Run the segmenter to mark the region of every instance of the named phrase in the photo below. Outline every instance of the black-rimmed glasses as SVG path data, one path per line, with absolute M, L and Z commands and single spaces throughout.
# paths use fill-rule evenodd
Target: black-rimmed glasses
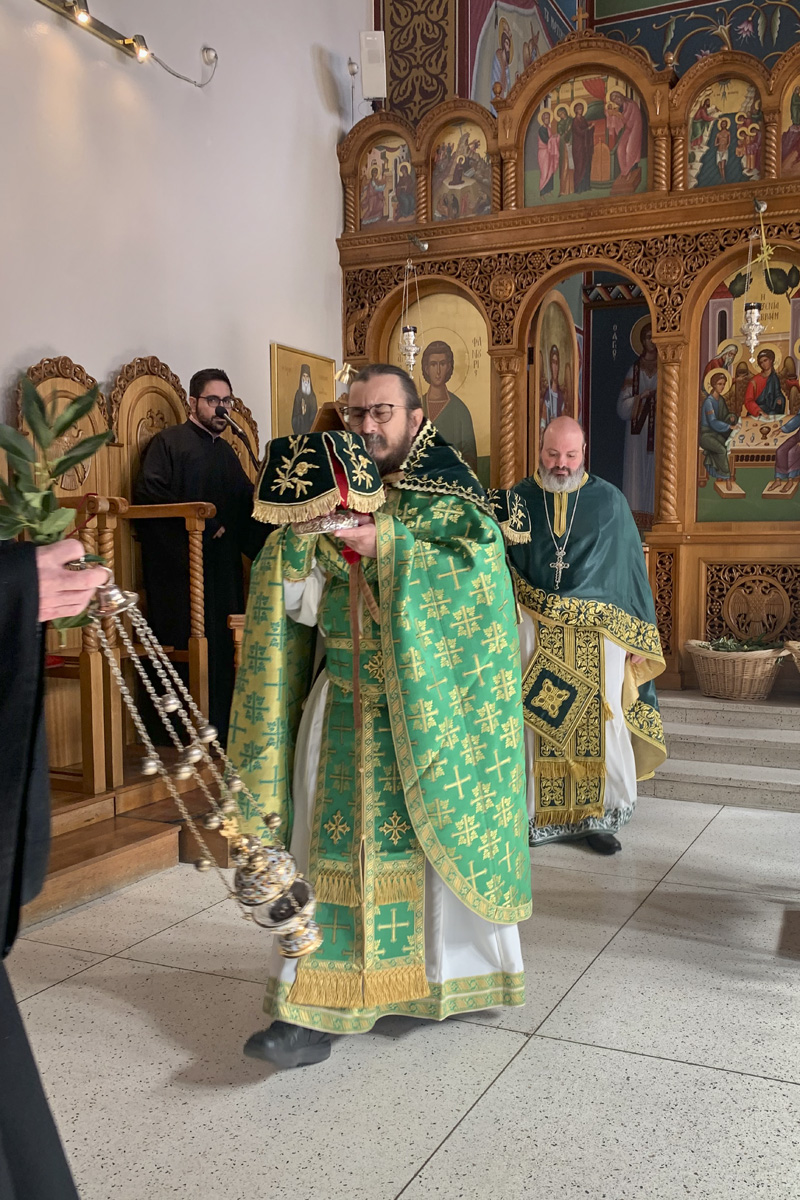
M 339 412 L 345 424 L 354 427 L 362 426 L 368 414 L 376 422 L 380 424 L 386 423 L 391 419 L 394 409 L 407 407 L 406 405 L 386 403 L 382 403 L 369 407 L 339 406 Z

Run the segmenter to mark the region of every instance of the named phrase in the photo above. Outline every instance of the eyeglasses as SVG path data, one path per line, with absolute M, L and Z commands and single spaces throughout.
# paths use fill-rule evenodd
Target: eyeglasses
M 221 406 L 228 408 L 232 408 L 233 404 L 233 398 L 229 396 L 227 397 L 219 397 L 212 395 L 204 395 L 198 398 L 210 405 Z
M 394 409 L 406 409 L 406 405 L 382 403 L 369 407 L 355 407 L 344 405 L 339 407 L 340 414 L 347 425 L 355 427 L 361 426 L 368 415 L 376 422 L 380 424 L 387 423 L 391 418 Z

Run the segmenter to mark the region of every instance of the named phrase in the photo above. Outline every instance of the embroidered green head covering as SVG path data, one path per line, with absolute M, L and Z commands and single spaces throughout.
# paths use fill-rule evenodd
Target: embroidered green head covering
M 328 431 L 272 439 L 255 488 L 254 516 L 257 520 L 275 525 L 303 522 L 330 514 L 339 506 L 363 513 L 376 511 L 385 502 L 384 490 L 377 466 L 367 452 L 362 437 L 347 431 Z
M 492 489 L 486 493 L 492 506 L 496 520 L 507 544 L 518 545 L 529 544 L 531 539 L 531 521 L 527 506 L 514 490 Z

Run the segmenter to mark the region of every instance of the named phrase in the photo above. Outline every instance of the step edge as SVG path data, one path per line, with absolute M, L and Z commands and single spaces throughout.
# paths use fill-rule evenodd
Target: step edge
M 48 870 L 45 881 L 110 859 L 147 843 L 166 839 L 166 834 L 171 834 L 177 838 L 179 834 L 178 826 L 165 824 L 159 829 L 156 822 L 147 822 L 151 829 L 137 841 L 113 848 L 88 857 L 69 866 L 57 867 Z M 51 846 L 60 838 L 83 830 L 73 830 L 51 839 Z

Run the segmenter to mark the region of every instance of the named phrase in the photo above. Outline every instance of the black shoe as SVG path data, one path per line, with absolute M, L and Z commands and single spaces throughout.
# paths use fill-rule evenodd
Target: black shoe
M 589 835 L 585 838 L 586 844 L 595 852 L 604 855 L 609 856 L 614 854 L 622 849 L 620 841 L 612 834 L 608 833 L 597 833 Z
M 269 1062 L 280 1068 L 289 1068 L 316 1064 L 329 1058 L 331 1051 L 331 1039 L 330 1034 L 276 1020 L 269 1029 L 257 1032 L 250 1037 L 244 1047 L 244 1054 L 249 1057 Z

